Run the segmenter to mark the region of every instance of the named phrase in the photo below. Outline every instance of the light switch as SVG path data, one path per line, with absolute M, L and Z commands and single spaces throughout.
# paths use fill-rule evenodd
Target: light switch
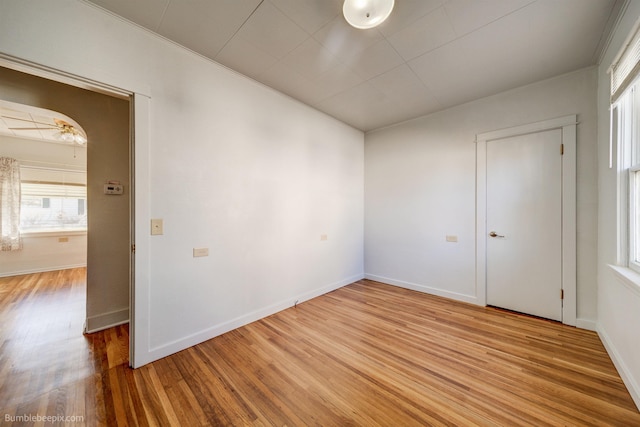
M 151 219 L 151 235 L 163 235 L 163 220 L 161 219 Z
M 209 249 L 207 248 L 193 248 L 193 257 L 205 257 L 209 255 Z
M 321 234 L 320 239 L 321 241 L 325 241 L 328 240 L 328 235 L 326 234 Z
M 458 236 L 454 235 L 447 235 L 446 237 L 446 241 L 449 242 L 458 242 Z

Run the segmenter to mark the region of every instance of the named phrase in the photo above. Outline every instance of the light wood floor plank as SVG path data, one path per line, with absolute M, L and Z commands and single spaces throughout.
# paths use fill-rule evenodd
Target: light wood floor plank
M 5 416 L 36 415 L 81 415 L 85 421 L 74 425 L 100 426 L 269 426 L 273 425 L 362 426 L 430 425 L 481 426 L 640 426 L 640 416 L 596 333 L 498 309 L 479 307 L 369 281 L 362 280 L 133 371 L 128 366 L 128 327 L 123 325 L 83 337 L 86 270 L 76 269 L 0 279 L 0 425 L 23 425 L 6 421 Z

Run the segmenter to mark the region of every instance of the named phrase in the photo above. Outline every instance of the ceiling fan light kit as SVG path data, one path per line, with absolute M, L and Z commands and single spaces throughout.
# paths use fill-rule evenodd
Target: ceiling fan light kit
M 391 13 L 394 6 L 394 0 L 345 0 L 343 6 L 343 14 L 347 22 L 352 26 L 359 29 L 368 29 L 379 25 L 387 19 Z
M 59 131 L 55 136 L 58 139 L 62 141 L 71 143 L 74 142 L 80 145 L 84 145 L 87 141 L 86 137 L 80 133 L 77 129 L 68 123 L 58 119 L 54 119 Z
M 54 124 L 40 122 L 33 120 L 28 120 L 16 117 L 6 116 L 0 116 L 13 120 L 24 121 L 36 126 L 34 127 L 9 127 L 8 129 L 12 131 L 32 131 L 57 130 L 57 132 L 51 136 L 56 140 L 68 143 L 74 143 L 80 145 L 85 145 L 87 142 L 87 138 L 84 132 L 75 127 L 71 124 L 63 120 L 55 118 L 53 120 Z

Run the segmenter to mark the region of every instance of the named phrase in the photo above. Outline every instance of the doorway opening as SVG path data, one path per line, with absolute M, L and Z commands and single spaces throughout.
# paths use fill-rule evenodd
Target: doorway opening
M 131 117 L 131 104 L 129 96 L 121 94 L 117 95 L 86 89 L 87 83 L 77 86 L 9 68 L 0 67 L 0 90 L 4 100 L 43 109 L 63 112 L 65 116 L 61 121 L 76 128 L 81 128 L 85 139 L 86 169 L 85 196 L 79 194 L 64 206 L 54 197 L 40 197 L 41 209 L 59 208 L 61 222 L 85 223 L 86 278 L 85 309 L 83 315 L 84 332 L 90 333 L 130 322 L 130 296 L 132 284 L 133 204 Z M 42 163 L 31 162 L 27 173 L 35 176 L 42 173 Z M 59 166 L 57 173 L 67 172 L 63 179 L 68 185 L 72 179 L 72 167 L 63 172 Z M 106 187 L 115 184 L 124 191 L 115 193 L 106 191 Z M 69 244 L 74 236 L 65 236 L 55 244 Z M 67 185 L 66 191 L 80 186 Z M 83 331 L 81 327 L 77 332 L 82 339 Z M 76 160 L 80 149 L 76 147 Z M 47 153 L 40 153 L 49 160 Z

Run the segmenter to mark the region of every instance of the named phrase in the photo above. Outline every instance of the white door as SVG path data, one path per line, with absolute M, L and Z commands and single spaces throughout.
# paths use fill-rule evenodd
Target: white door
M 562 157 L 561 152 L 562 130 L 556 129 L 500 139 L 487 142 L 487 254 L 487 304 L 554 320 L 562 321 Z

